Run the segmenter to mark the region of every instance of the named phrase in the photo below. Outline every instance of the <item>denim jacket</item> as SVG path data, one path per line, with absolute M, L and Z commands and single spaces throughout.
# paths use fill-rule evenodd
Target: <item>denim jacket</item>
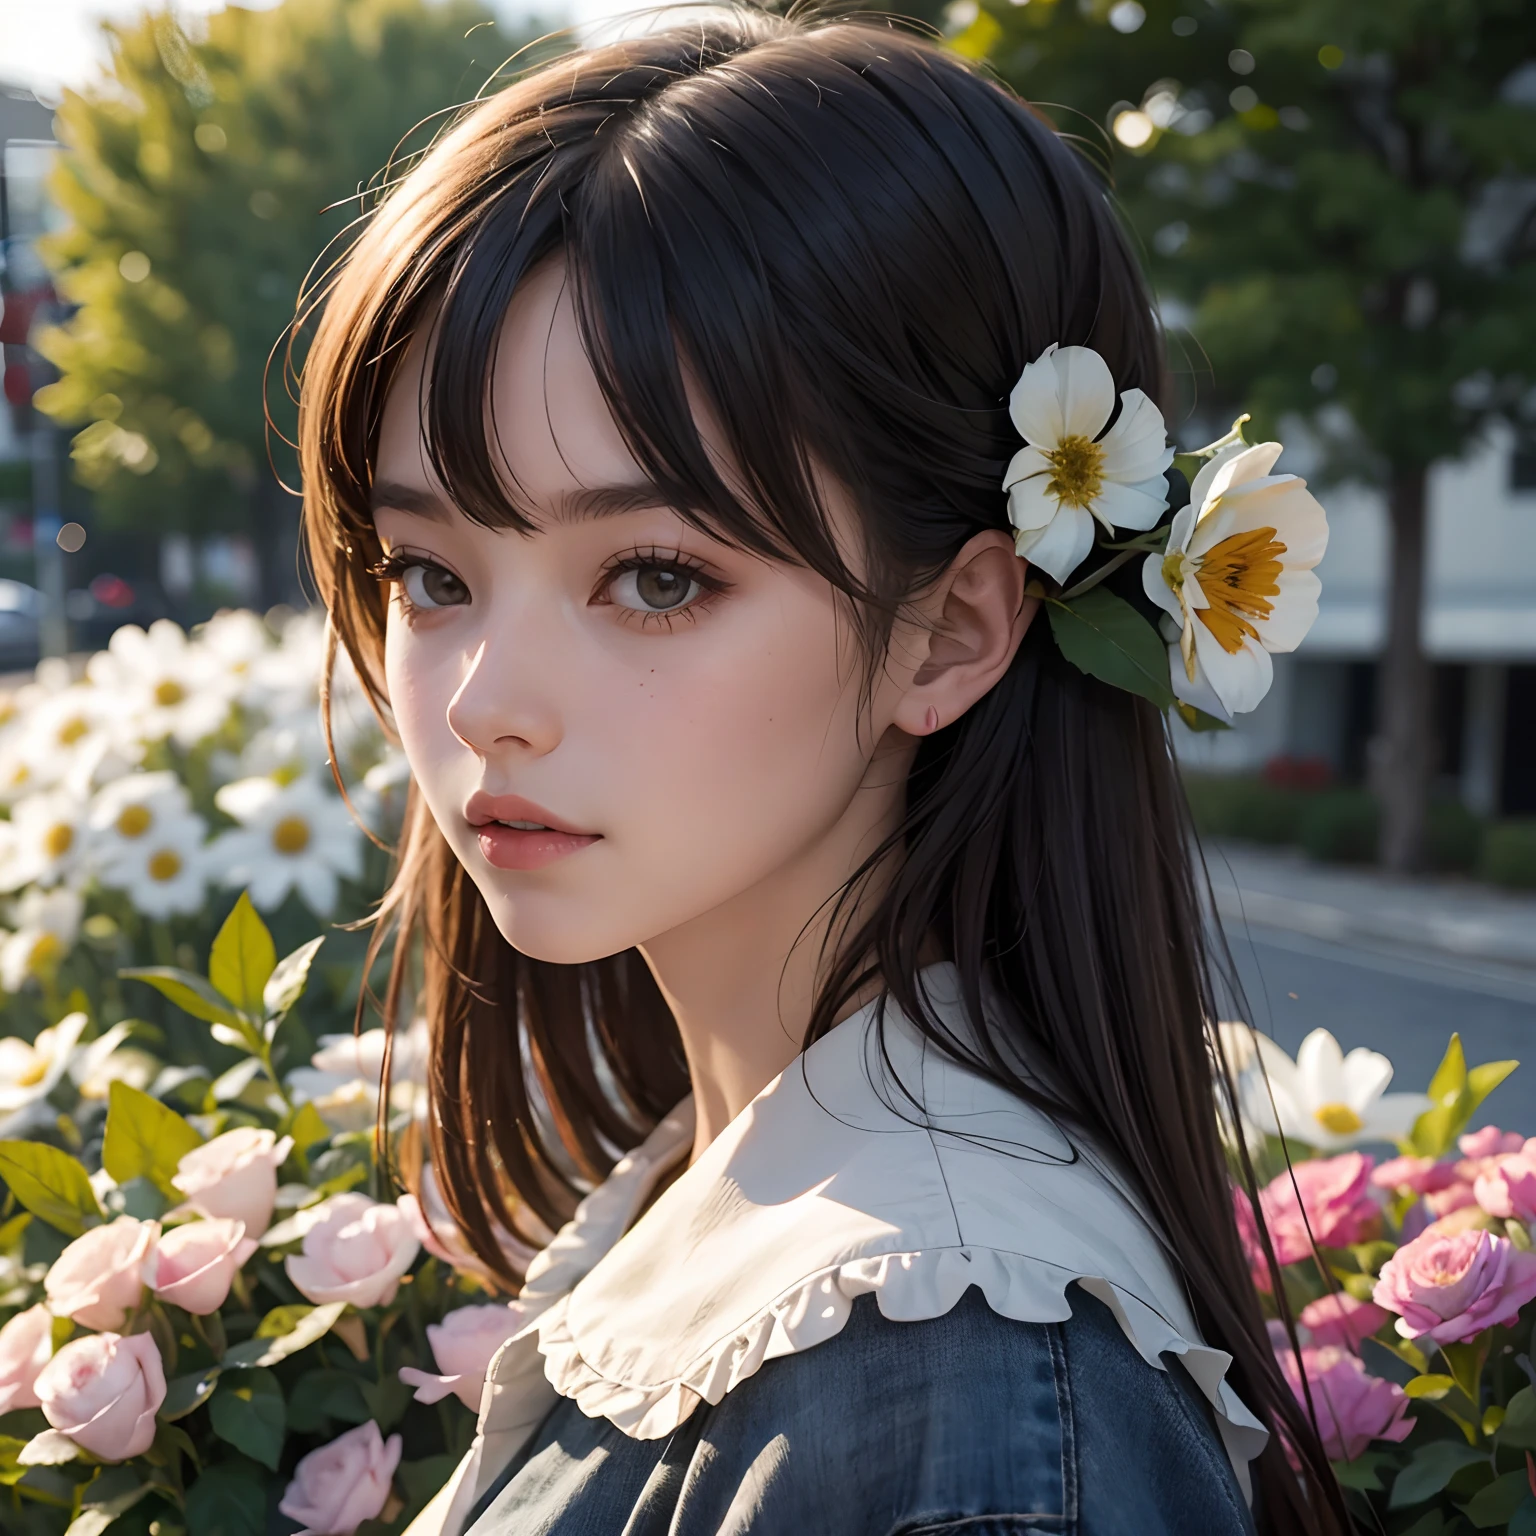
M 475 1448 L 407 1536 L 481 1536 L 540 1531 L 745 1530 L 761 1505 L 761 1529 L 921 1531 L 966 1519 L 965 1530 L 1245 1529 L 1240 1495 L 1266 1433 L 1224 1379 L 1229 1357 L 1204 1345 L 1156 1227 L 1112 1168 L 1037 1110 L 938 1051 L 896 1009 L 869 1007 L 837 1026 L 770 1084 L 650 1206 L 649 1194 L 692 1145 L 692 1108 L 686 1102 L 612 1172 L 534 1264 L 510 1316 L 516 1331 L 489 1366 Z M 952 966 L 934 966 L 921 979 L 939 1018 L 963 1040 L 969 1028 Z M 796 1502 L 842 1499 L 872 1523 L 801 1525 Z M 1128 1528 L 1103 1511 L 1111 1498 L 1140 1513 Z M 1172 1514 L 1181 1504 L 1209 1513 L 1181 1526 Z

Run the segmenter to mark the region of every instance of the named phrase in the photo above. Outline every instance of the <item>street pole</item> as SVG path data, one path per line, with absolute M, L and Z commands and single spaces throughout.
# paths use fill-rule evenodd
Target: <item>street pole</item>
M 42 657 L 65 657 L 68 653 L 68 629 L 66 611 L 66 581 L 63 552 L 57 540 L 63 524 L 59 508 L 59 477 L 55 432 L 35 410 L 31 438 L 34 515 L 33 536 L 37 584 L 43 599 L 39 641 Z

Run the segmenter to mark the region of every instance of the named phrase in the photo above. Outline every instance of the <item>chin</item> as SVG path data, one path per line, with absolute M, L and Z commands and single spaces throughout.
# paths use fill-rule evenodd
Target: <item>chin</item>
M 575 965 L 603 959 L 641 944 L 645 935 L 632 932 L 627 925 L 606 921 L 602 914 L 594 912 L 592 903 L 509 896 L 506 892 L 482 888 L 482 893 L 497 929 L 509 945 L 528 958 L 552 964 Z

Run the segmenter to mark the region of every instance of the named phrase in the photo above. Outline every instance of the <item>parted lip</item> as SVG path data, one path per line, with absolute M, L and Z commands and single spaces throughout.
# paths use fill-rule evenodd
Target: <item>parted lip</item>
M 597 835 L 573 825 L 536 803 L 518 795 L 493 795 L 478 790 L 467 800 L 464 815 L 470 826 L 481 827 L 495 823 L 524 822 L 536 823 L 553 831 L 575 836 L 593 836 Z

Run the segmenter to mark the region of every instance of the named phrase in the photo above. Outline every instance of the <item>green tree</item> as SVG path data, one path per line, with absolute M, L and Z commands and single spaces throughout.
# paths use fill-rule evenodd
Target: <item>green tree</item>
M 1437 461 L 1462 455 L 1495 416 L 1517 421 L 1536 378 L 1536 8 L 1520 0 L 1034 0 L 1022 5 L 964 0 L 959 50 L 984 57 L 1017 87 L 1108 157 L 1133 224 L 1146 238 L 1156 288 L 1182 320 L 1175 354 L 1208 360 L 1217 399 L 1251 408 L 1266 435 L 1288 414 L 1307 420 L 1326 456 L 1321 480 L 1361 480 L 1384 491 L 1392 532 L 1386 645 L 1380 679 L 1375 772 L 1383 809 L 1382 860 L 1399 871 L 1420 865 L 1432 761 L 1431 676 L 1422 641 L 1427 473 Z
M 64 152 L 53 189 L 70 222 L 46 248 L 61 291 L 80 308 L 41 343 L 61 378 L 41 392 L 39 406 L 64 424 L 86 424 L 73 441 L 75 473 L 92 488 L 105 521 L 151 532 L 246 532 L 259 554 L 264 602 L 288 595 L 295 583 L 297 507 L 272 470 L 295 483 L 282 438 L 292 439 L 292 405 L 271 352 L 289 324 L 304 275 L 355 220 L 386 167 L 428 143 L 449 109 L 474 97 L 516 48 L 477 0 L 288 0 L 266 12 L 231 7 L 210 17 L 204 35 L 192 41 L 168 11 L 111 30 L 112 77 L 99 88 L 67 96 L 58 114 Z

